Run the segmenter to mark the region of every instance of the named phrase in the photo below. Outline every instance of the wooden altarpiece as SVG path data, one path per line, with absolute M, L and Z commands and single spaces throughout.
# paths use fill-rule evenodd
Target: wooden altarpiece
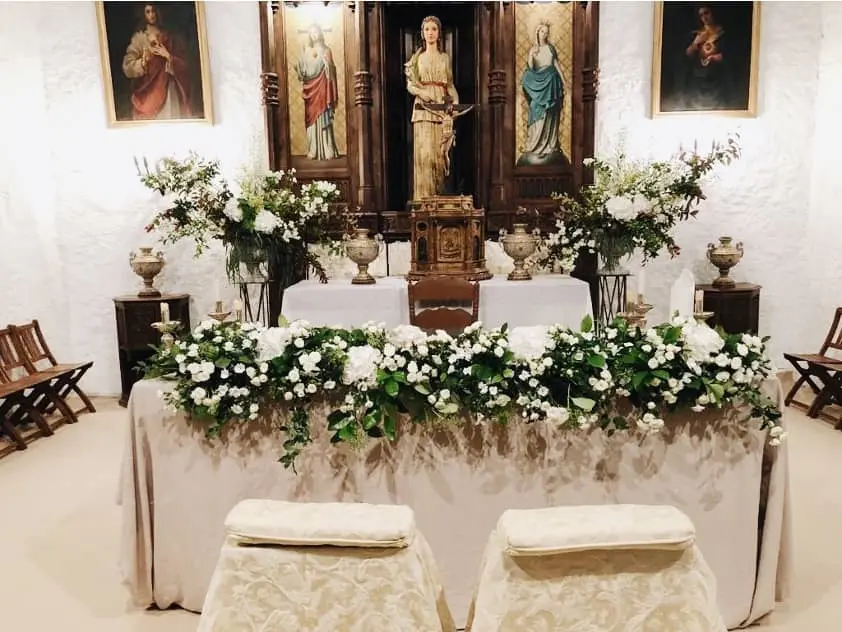
M 358 223 L 382 234 L 387 241 L 407 240 L 410 234 L 408 203 L 412 196 L 412 97 L 407 93 L 404 66 L 420 42 L 421 21 L 429 14 L 441 18 L 443 49 L 451 55 L 454 81 L 462 103 L 476 103 L 475 111 L 456 122 L 457 139 L 453 152 L 452 194 L 472 195 L 477 208 L 485 208 L 488 236 L 493 239 L 501 228 L 510 229 L 518 208 L 538 209 L 545 229 L 556 206 L 550 196 L 555 192 L 574 192 L 593 175 L 581 162 L 594 154 L 594 128 L 598 49 L 598 2 L 512 2 L 499 0 L 486 2 L 261 2 L 262 80 L 271 168 L 296 170 L 300 182 L 325 179 L 336 183 L 348 208 L 358 213 Z M 558 132 L 561 155 L 539 164 L 525 159 L 529 108 L 524 87 L 525 69 L 541 28 L 547 28 L 563 82 L 563 110 Z M 305 102 L 309 67 L 326 67 L 329 84 L 323 92 L 332 100 L 329 116 L 316 120 Z M 588 280 L 595 271 L 595 262 L 576 275 Z

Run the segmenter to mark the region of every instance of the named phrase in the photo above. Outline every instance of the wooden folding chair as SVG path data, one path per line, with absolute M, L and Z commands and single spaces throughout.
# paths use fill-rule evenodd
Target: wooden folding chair
M 10 437 L 19 450 L 26 449 L 26 441 L 18 426 L 28 419 L 35 423 L 43 435 L 48 436 L 52 435 L 53 431 L 43 414 L 46 404 L 50 402 L 50 378 L 46 376 L 34 376 L 28 375 L 13 380 L 4 368 L 0 365 L 0 428 L 6 435 Z
M 842 307 L 836 309 L 832 323 L 825 339 L 817 354 L 797 354 L 783 353 L 784 357 L 792 364 L 799 376 L 786 396 L 784 401 L 785 405 L 794 405 L 807 408 L 809 417 L 817 417 L 825 406 L 832 403 L 842 404 L 842 357 L 829 356 L 828 352 L 833 351 L 842 354 Z M 808 406 L 796 400 L 795 396 L 804 384 L 808 385 L 815 394 L 813 402 Z M 842 425 L 842 419 L 836 426 Z
M 38 409 L 44 416 L 58 410 L 68 423 L 75 423 L 77 419 L 76 415 L 65 402 L 61 394 L 66 388 L 67 378 L 63 375 L 50 371 L 39 372 L 18 349 L 15 343 L 15 338 L 11 326 L 0 331 L 0 366 L 15 383 L 28 378 L 27 387 L 37 388 L 37 392 L 41 397 L 38 401 Z
M 37 319 L 25 325 L 10 325 L 14 345 L 29 374 L 51 374 L 55 380 L 54 384 L 58 387 L 58 395 L 64 401 L 71 392 L 77 394 L 85 406 L 73 412 L 77 414 L 86 411 L 95 412 L 96 410 L 92 402 L 79 386 L 78 382 L 92 365 L 92 361 L 74 364 L 59 364 L 48 347 Z
M 417 281 L 408 283 L 408 291 L 410 323 L 427 331 L 443 330 L 453 334 L 459 333 L 467 326 L 477 321 L 479 309 L 479 283 L 448 277 L 431 277 Z M 434 306 L 419 311 L 417 303 Z M 468 307 L 469 311 L 463 308 Z

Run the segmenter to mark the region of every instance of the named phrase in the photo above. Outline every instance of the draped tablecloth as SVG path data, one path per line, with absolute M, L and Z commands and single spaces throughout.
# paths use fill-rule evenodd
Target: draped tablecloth
M 377 284 L 365 286 L 353 286 L 348 279 L 334 279 L 323 285 L 316 280 L 301 281 L 284 291 L 283 314 L 289 321 L 303 319 L 315 325 L 342 325 L 348 327 L 358 326 L 368 321 L 383 322 L 389 328 L 409 323 L 407 281 L 402 277 L 377 278 Z M 583 318 L 592 313 L 589 285 L 585 282 L 565 275 L 537 275 L 530 281 L 507 281 L 504 275 L 480 282 L 480 304 L 479 319 L 488 327 L 496 327 L 508 323 L 509 327 L 560 324 L 578 331 Z
M 788 593 L 790 529 L 786 443 L 776 448 L 768 446 L 765 431 L 750 430 L 734 421 L 735 412 L 688 413 L 667 418 L 665 431 L 645 437 L 618 432 L 610 436 L 600 431 L 562 431 L 546 423 L 497 425 L 402 425 L 396 443 L 369 439 L 361 448 L 331 444 L 324 428 L 327 410 L 319 405 L 311 411 L 314 440 L 299 456 L 296 473 L 278 463 L 281 441 L 278 416 L 238 425 L 215 440 L 206 439 L 201 424 L 167 410 L 159 395 L 168 385 L 150 379 L 135 384 L 129 406 L 130 415 L 121 486 L 123 521 L 121 565 L 125 582 L 137 606 L 179 604 L 189 610 L 200 611 L 223 540 L 225 515 L 239 500 L 252 497 L 288 500 L 402 503 L 414 508 L 417 527 L 429 542 L 439 568 L 450 608 L 458 625 L 464 625 L 485 544 L 501 513 L 508 508 L 534 508 L 557 505 L 619 503 L 674 504 L 696 524 L 698 545 L 717 579 L 719 605 L 728 628 L 744 626 L 772 610 Z

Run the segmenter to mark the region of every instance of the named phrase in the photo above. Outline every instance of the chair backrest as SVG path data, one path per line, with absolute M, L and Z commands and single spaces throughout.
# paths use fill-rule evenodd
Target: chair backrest
M 408 283 L 408 292 L 410 319 L 411 324 L 428 331 L 444 330 L 450 333 L 457 333 L 478 320 L 479 304 L 479 283 L 448 277 L 433 277 Z M 417 309 L 417 303 L 430 304 L 434 306 L 421 310 Z M 463 308 L 462 303 L 471 310 L 469 311 Z M 459 304 L 459 307 L 450 307 L 454 304 Z
M 10 375 L 5 370 L 1 364 L 0 367 L 0 385 L 12 383 L 12 379 Z
M 19 352 L 18 347 L 15 343 L 15 338 L 11 325 L 4 329 L 0 329 L 0 366 L 10 378 L 15 379 L 32 372 L 29 368 L 25 357 Z
M 23 325 L 10 325 L 13 341 L 18 352 L 31 372 L 46 368 L 45 363 L 49 366 L 55 366 L 57 362 L 46 343 L 37 319 Z M 38 366 L 40 361 L 42 366 Z
M 831 325 L 820 351 L 820 355 L 828 355 L 828 350 L 833 350 L 842 353 L 842 307 L 837 308 Z

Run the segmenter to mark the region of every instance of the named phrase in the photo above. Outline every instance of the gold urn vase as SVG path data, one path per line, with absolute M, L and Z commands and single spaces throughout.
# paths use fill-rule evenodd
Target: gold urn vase
M 151 247 L 139 247 L 139 254 L 132 251 L 129 256 L 131 269 L 139 276 L 143 279 L 144 286 L 138 293 L 138 297 L 161 297 L 161 292 L 153 286 L 153 280 L 161 271 L 165 265 L 165 261 L 161 252 L 153 253 Z
M 345 249 L 348 256 L 358 266 L 358 272 L 353 278 L 351 283 L 364 285 L 377 283 L 375 280 L 368 271 L 368 266 L 377 259 L 380 251 L 380 242 L 368 236 L 368 229 L 364 228 L 356 228 L 353 236 L 346 240 L 345 245 Z
M 512 232 L 505 235 L 501 241 L 505 253 L 513 259 L 514 263 L 514 268 L 507 278 L 509 281 L 528 280 L 532 278 L 530 273 L 525 266 L 525 260 L 535 252 L 537 247 L 537 241 L 536 236 L 526 231 L 526 224 L 520 223 L 514 223 Z
M 715 279 L 712 283 L 713 287 L 724 288 L 735 288 L 736 282 L 729 277 L 729 272 L 741 259 L 743 255 L 743 245 L 740 241 L 736 245 L 732 245 L 732 238 L 728 236 L 719 237 L 719 244 L 715 245 L 712 243 L 708 244 L 707 257 L 712 264 L 718 268 L 720 276 Z

